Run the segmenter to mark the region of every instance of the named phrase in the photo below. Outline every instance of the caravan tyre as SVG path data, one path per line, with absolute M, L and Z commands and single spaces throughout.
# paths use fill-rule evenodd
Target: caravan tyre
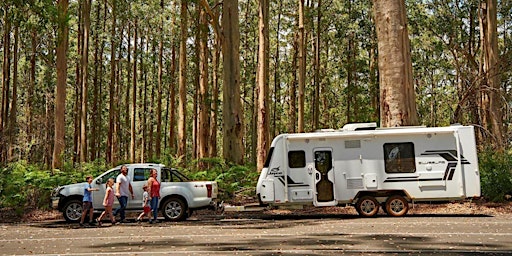
M 356 205 L 356 209 L 359 214 L 360 215 L 364 217 L 372 217 L 376 215 L 378 213 L 379 209 L 379 204 L 378 202 L 374 197 L 370 196 L 363 196 L 358 200 Z
M 393 195 L 386 200 L 385 207 L 386 211 L 389 216 L 395 217 L 399 217 L 404 215 L 408 212 L 408 208 L 409 208 L 408 202 L 403 196 L 397 195 Z

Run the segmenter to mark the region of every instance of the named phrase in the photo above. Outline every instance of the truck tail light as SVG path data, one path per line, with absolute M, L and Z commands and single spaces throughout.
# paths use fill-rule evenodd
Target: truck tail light
M 212 184 L 206 184 L 207 192 L 207 197 L 210 198 L 212 197 Z

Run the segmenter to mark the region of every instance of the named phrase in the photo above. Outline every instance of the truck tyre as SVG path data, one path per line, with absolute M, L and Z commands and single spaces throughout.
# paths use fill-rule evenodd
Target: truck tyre
M 68 201 L 64 204 L 63 211 L 63 215 L 66 221 L 69 222 L 78 222 L 80 219 L 83 213 L 82 205 L 82 201 L 81 201 L 77 199 L 72 199 Z
M 180 221 L 185 220 L 188 216 L 188 208 L 186 204 L 182 199 L 176 197 L 172 197 L 167 200 L 166 200 L 162 206 L 162 213 L 166 220 L 173 221 Z
M 372 217 L 374 216 L 378 213 L 379 209 L 379 204 L 377 200 L 374 197 L 370 196 L 363 196 L 357 201 L 356 205 L 356 209 L 359 214 L 360 215 L 364 217 Z
M 399 217 L 404 215 L 408 212 L 409 206 L 408 202 L 403 196 L 399 195 L 394 195 L 389 197 L 386 201 L 385 205 L 386 211 L 389 216 L 395 217 Z

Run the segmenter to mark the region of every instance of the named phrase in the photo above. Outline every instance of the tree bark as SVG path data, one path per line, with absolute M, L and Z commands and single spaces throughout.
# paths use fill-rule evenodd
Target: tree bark
M 117 145 L 117 134 L 115 130 L 116 117 L 118 112 L 117 105 L 115 102 L 116 94 L 116 53 L 116 28 L 117 16 L 116 9 L 117 5 L 116 0 L 112 0 L 111 13 L 112 24 L 111 25 L 111 38 L 110 42 L 111 46 L 111 56 L 113 56 L 110 61 L 110 65 L 111 69 L 110 72 L 109 95 L 109 128 L 107 140 L 107 154 L 108 156 L 107 161 L 111 163 L 117 162 L 117 156 L 116 151 Z
M 305 131 L 305 120 L 304 116 L 305 112 L 305 87 L 306 65 L 305 40 L 304 12 L 304 0 L 299 0 L 299 10 L 298 45 L 298 57 L 299 61 L 298 74 L 298 132 L 301 133 Z
M 482 81 L 484 89 L 483 92 L 483 99 L 484 121 L 484 125 L 491 133 L 493 137 L 494 145 L 497 149 L 503 149 L 505 144 L 504 135 L 502 100 L 501 78 L 498 61 L 499 58 L 497 28 L 497 0 L 486 0 L 481 2 L 481 37 L 483 49 L 483 77 Z
M 14 160 L 15 137 L 18 137 L 16 132 L 17 128 L 17 123 L 18 87 L 18 65 L 19 31 L 19 26 L 15 26 L 14 29 L 13 61 L 13 75 L 12 94 L 12 98 L 10 106 L 10 115 L 8 124 L 8 128 L 9 148 L 7 154 L 7 162 L 15 161 Z
M 82 69 L 81 76 L 82 74 L 81 85 L 82 89 L 81 90 L 82 95 L 81 100 L 80 131 L 80 162 L 87 162 L 87 128 L 88 94 L 88 74 L 89 76 L 88 67 L 89 44 L 90 26 L 90 20 L 91 0 L 84 0 L 83 3 L 82 15 L 84 24 L 84 30 L 82 44 L 83 42 L 81 65 Z
M 11 64 L 10 55 L 10 45 L 11 29 L 10 12 L 7 6 L 4 12 L 4 22 L 3 47 L 3 51 L 2 80 L 2 100 L 0 108 L 0 162 L 5 162 L 6 158 L 7 150 L 7 140 L 6 131 L 8 123 L 9 102 L 10 80 L 10 68 Z
M 163 16 L 161 13 L 160 20 L 160 25 L 159 30 L 160 36 L 158 46 L 158 84 L 157 107 L 156 112 L 157 118 L 156 123 L 155 154 L 158 159 L 161 155 L 161 150 L 162 144 L 161 146 L 162 126 L 162 105 L 163 83 L 163 43 L 164 39 L 163 32 Z M 161 2 L 161 8 L 163 12 L 163 0 Z
M 224 68 L 223 77 L 223 136 L 223 155 L 226 161 L 238 164 L 243 164 L 244 155 L 243 144 L 243 116 L 240 98 L 240 74 L 239 51 L 239 27 L 238 4 L 238 0 L 225 0 L 223 6 L 222 26 L 223 30 L 223 64 Z
M 178 158 L 182 158 L 182 163 L 186 163 L 186 145 L 187 141 L 186 130 L 186 107 L 187 103 L 186 96 L 186 91 L 187 79 L 186 75 L 187 61 L 186 54 L 187 56 L 186 46 L 188 25 L 187 0 L 181 0 L 181 5 L 180 18 L 181 16 L 180 31 L 181 29 L 180 35 L 181 39 L 180 43 L 179 64 L 179 88 L 178 111 Z
M 58 20 L 57 37 L 57 47 L 56 51 L 57 57 L 56 61 L 57 77 L 57 82 L 55 98 L 55 131 L 53 155 L 52 168 L 55 169 L 61 168 L 63 163 L 63 155 L 65 147 L 65 106 L 66 92 L 67 70 L 67 56 L 68 40 L 69 28 L 67 19 L 69 2 L 66 0 L 57 0 Z
M 269 145 L 269 114 L 270 110 L 268 105 L 269 101 L 269 23 L 269 0 L 259 0 L 259 27 L 258 31 L 259 41 L 258 59 L 257 80 L 257 103 L 258 107 L 257 116 L 257 157 L 256 155 L 257 170 L 262 170 L 266 158 Z
M 130 145 L 130 161 L 135 163 L 136 137 L 136 114 L 137 104 L 136 106 L 137 98 L 137 31 L 138 33 L 137 21 L 135 21 L 134 26 L 134 33 L 133 66 L 133 74 L 132 81 L 133 85 L 132 87 L 133 91 L 131 108 L 131 112 L 130 116 L 131 116 Z
M 412 74 L 412 66 L 410 52 L 410 45 L 408 34 L 405 5 L 405 0 L 373 0 L 375 21 L 377 30 L 378 46 L 378 62 L 380 76 L 381 112 L 381 127 L 391 127 L 411 125 L 418 125 L 418 119 L 416 109 L 415 97 Z
M 198 153 L 197 158 L 200 159 L 205 158 L 209 156 L 208 148 L 209 144 L 208 141 L 210 125 L 209 115 L 210 111 L 210 100 L 208 96 L 209 89 L 208 68 L 208 56 L 209 54 L 207 42 L 208 36 L 208 22 L 206 12 L 203 7 L 198 6 L 199 10 L 199 97 L 198 104 L 199 102 L 198 119 Z M 199 162 L 199 168 L 203 169 L 207 167 L 203 162 Z

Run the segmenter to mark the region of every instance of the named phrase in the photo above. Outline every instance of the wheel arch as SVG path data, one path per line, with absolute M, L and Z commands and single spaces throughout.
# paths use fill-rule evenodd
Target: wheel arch
M 177 194 L 171 194 L 166 196 L 159 201 L 159 210 L 163 209 L 162 208 L 162 205 L 168 200 L 172 198 L 178 198 L 182 200 L 189 209 L 189 204 L 187 200 L 183 195 Z
M 357 202 L 359 198 L 363 197 L 364 196 L 371 196 L 377 198 L 384 198 L 383 202 L 384 201 L 389 197 L 394 195 L 398 195 L 402 196 L 409 202 L 413 201 L 412 200 L 410 196 L 407 192 L 406 190 L 369 190 L 365 191 L 359 191 L 354 198 L 353 202 Z
M 69 195 L 71 196 L 64 197 L 59 200 L 58 210 L 62 212 L 64 207 L 68 202 L 72 200 L 76 200 L 83 201 L 83 196 L 81 195 Z

